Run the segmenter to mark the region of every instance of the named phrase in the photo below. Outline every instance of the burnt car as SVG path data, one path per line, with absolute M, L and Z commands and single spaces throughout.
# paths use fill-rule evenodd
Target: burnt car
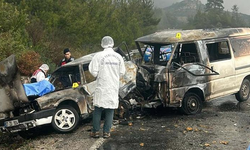
M 131 100 L 137 105 L 139 104 L 144 107 L 156 107 L 160 105 L 166 107 L 177 107 L 186 114 L 196 114 L 201 112 L 203 102 L 228 95 L 235 94 L 236 99 L 240 102 L 248 100 L 250 91 L 250 28 L 226 28 L 224 29 L 206 29 L 184 30 L 168 30 L 155 33 L 141 37 L 135 40 L 140 58 L 135 61 L 138 67 L 136 79 L 136 87 L 123 100 L 131 104 Z
M 1 95 L 0 104 L 0 130 L 3 132 L 17 132 L 24 133 L 23 132 L 45 124 L 51 124 L 56 131 L 63 132 L 69 132 L 75 129 L 80 119 L 84 119 L 89 117 L 93 110 L 93 95 L 96 84 L 95 78 L 89 73 L 88 66 L 95 53 L 93 53 L 77 59 L 58 68 L 51 74 L 50 83 L 54 85 L 55 90 L 42 96 L 33 95 L 29 96 L 25 93 L 24 87 L 20 80 L 20 76 L 14 55 L 12 55 L 0 63 L 0 97 Z M 120 89 L 121 97 L 124 97 L 128 92 L 131 87 L 135 86 L 136 82 L 135 74 L 137 70 L 137 66 L 129 60 L 128 54 L 126 54 L 118 47 L 114 50 L 121 54 L 125 60 L 126 74 L 120 79 Z

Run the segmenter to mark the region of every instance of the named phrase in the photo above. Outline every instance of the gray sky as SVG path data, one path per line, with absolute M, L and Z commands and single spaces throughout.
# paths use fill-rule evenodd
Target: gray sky
M 249 0 L 224 0 L 224 2 L 223 6 L 225 7 L 224 10 L 232 11 L 231 10 L 231 9 L 233 5 L 237 5 L 239 8 L 239 12 L 250 15 L 250 10 L 249 6 L 250 8 Z M 169 6 L 174 3 L 182 1 L 183 0 L 153 0 L 155 4 L 156 7 L 160 7 L 161 8 Z M 208 3 L 207 2 L 207 0 L 199 0 L 204 4 Z

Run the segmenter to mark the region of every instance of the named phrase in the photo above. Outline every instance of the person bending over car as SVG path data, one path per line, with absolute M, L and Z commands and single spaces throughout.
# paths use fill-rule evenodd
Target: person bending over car
M 46 64 L 42 64 L 39 68 L 39 69 L 34 72 L 31 77 L 31 83 L 40 82 L 38 81 L 47 80 L 50 78 L 46 78 L 46 75 L 49 69 L 49 66 Z

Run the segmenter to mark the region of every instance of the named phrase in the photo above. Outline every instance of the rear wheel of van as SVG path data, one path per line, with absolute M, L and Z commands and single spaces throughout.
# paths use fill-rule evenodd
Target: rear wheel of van
M 74 130 L 77 126 L 79 121 L 79 115 L 75 109 L 73 107 L 64 105 L 58 108 L 57 108 L 52 120 L 52 125 L 55 130 L 61 132 L 65 133 L 66 132 L 70 132 Z
M 235 94 L 236 99 L 240 102 L 242 102 L 248 100 L 250 92 L 250 81 L 248 79 L 244 79 L 241 86 L 239 91 Z
M 191 92 L 187 93 L 186 93 L 182 102 L 182 106 L 181 109 L 183 112 L 184 113 L 188 115 L 192 115 L 200 113 L 202 109 L 202 101 L 200 97 L 196 94 Z

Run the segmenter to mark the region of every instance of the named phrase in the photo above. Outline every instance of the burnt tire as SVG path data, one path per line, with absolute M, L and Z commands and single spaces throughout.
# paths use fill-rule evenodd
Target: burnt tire
M 235 95 L 236 99 L 240 102 L 241 102 L 245 101 L 249 99 L 250 89 L 250 81 L 248 79 L 244 79 L 241 85 L 240 89 Z
M 184 114 L 188 115 L 192 115 L 200 113 L 202 110 L 202 101 L 201 99 L 197 94 L 189 92 L 190 93 L 187 93 L 184 97 L 182 102 L 182 106 L 181 109 Z
M 79 120 L 79 115 L 76 110 L 76 109 L 70 106 L 64 105 L 65 106 L 58 107 L 55 112 L 52 121 L 52 127 L 57 131 L 63 133 L 65 133 L 73 131 L 77 127 Z

